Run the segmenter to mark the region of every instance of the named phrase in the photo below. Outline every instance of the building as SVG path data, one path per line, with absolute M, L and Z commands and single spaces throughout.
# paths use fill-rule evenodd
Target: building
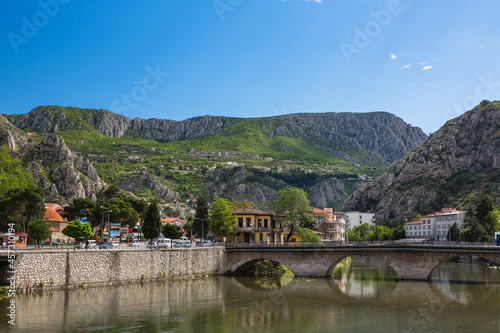
M 350 211 L 346 212 L 343 212 L 346 223 L 348 223 L 350 229 L 351 229 L 356 226 L 363 225 L 361 224 L 367 223 L 370 225 L 375 225 L 375 214 L 371 213 L 364 213 L 356 211 Z
M 461 232 L 464 228 L 465 211 L 457 210 L 451 207 L 446 207 L 441 209 L 441 212 L 437 212 L 424 216 L 419 221 L 407 223 L 405 225 L 405 232 L 406 238 L 424 238 L 442 241 L 448 240 L 447 239 L 448 232 L 452 225 L 456 223 Z
M 264 211 L 251 206 L 238 206 L 233 209 L 233 214 L 235 215 L 236 227 L 234 235 L 228 237 L 227 241 L 232 241 L 249 243 L 254 242 L 260 242 L 269 244 L 282 243 L 287 239 L 289 230 L 283 224 L 276 220 L 273 212 Z M 290 242 L 301 241 L 300 236 L 294 234 L 290 240 Z
M 333 208 L 322 208 L 324 209 L 313 208 L 314 222 L 318 223 L 318 229 L 322 234 L 322 241 L 341 241 L 345 240 L 345 223 L 344 214 L 340 213 L 333 213 Z
M 47 207 L 54 207 L 53 204 L 46 204 L 46 210 L 43 218 L 49 226 L 49 230 L 51 234 L 50 239 L 46 241 L 50 241 L 51 240 L 55 242 L 70 242 L 71 238 L 63 234 L 62 231 L 68 224 L 68 221 L 62 218 L 60 214 L 54 209 Z

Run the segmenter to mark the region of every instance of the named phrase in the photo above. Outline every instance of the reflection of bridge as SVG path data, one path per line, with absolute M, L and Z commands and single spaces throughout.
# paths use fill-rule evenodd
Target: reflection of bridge
M 395 271 L 401 279 L 422 280 L 430 279 L 433 271 L 442 264 L 455 257 L 469 255 L 481 257 L 500 264 L 500 246 L 482 246 L 477 244 L 445 245 L 421 244 L 398 244 L 392 243 L 386 244 L 380 243 L 378 244 L 367 244 L 336 246 L 298 246 L 294 245 L 282 246 L 257 246 L 253 244 L 249 246 L 232 244 L 226 247 L 227 259 L 226 266 L 228 271 L 242 271 L 247 269 L 258 261 L 265 259 L 278 262 L 289 268 L 297 276 L 319 277 L 332 275 L 334 267 L 344 258 L 355 255 L 366 255 L 378 257 L 388 263 Z

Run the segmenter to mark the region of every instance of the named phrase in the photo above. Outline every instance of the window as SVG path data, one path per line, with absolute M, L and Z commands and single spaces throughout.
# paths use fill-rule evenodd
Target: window
M 268 228 L 268 219 L 264 219 L 264 228 Z
M 259 233 L 259 241 L 263 241 L 263 233 Z
M 246 226 L 247 228 L 251 227 L 251 219 L 252 218 L 248 217 L 246 219 Z
M 243 219 L 244 218 L 240 217 L 238 219 L 238 225 L 239 227 L 243 227 Z
M 261 228 L 262 226 L 262 219 L 258 219 L 258 228 Z

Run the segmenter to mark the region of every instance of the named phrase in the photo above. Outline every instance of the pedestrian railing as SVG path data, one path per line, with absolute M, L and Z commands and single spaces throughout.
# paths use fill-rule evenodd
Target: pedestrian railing
M 356 247 L 420 247 L 424 246 L 433 247 L 455 247 L 460 248 L 483 247 L 497 247 L 494 242 L 466 242 L 458 241 L 454 242 L 442 241 L 405 241 L 407 242 L 386 240 L 387 241 L 351 241 L 347 242 L 343 241 L 306 242 L 295 242 L 273 243 L 269 243 L 257 242 L 253 243 L 233 242 L 229 242 L 225 244 L 225 248 L 281 248 L 285 247 L 289 248 L 298 247 L 305 247 L 309 248 L 313 247 L 320 248 Z

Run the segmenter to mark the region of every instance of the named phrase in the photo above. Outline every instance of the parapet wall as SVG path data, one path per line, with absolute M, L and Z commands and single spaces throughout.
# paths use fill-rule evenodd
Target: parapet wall
M 105 250 L 29 251 L 17 253 L 14 272 L 16 289 L 24 291 L 41 288 L 45 289 L 70 288 L 84 286 L 149 281 L 160 279 L 185 278 L 203 275 L 215 275 L 225 273 L 225 251 L 223 247 L 212 247 L 208 248 L 149 250 Z

